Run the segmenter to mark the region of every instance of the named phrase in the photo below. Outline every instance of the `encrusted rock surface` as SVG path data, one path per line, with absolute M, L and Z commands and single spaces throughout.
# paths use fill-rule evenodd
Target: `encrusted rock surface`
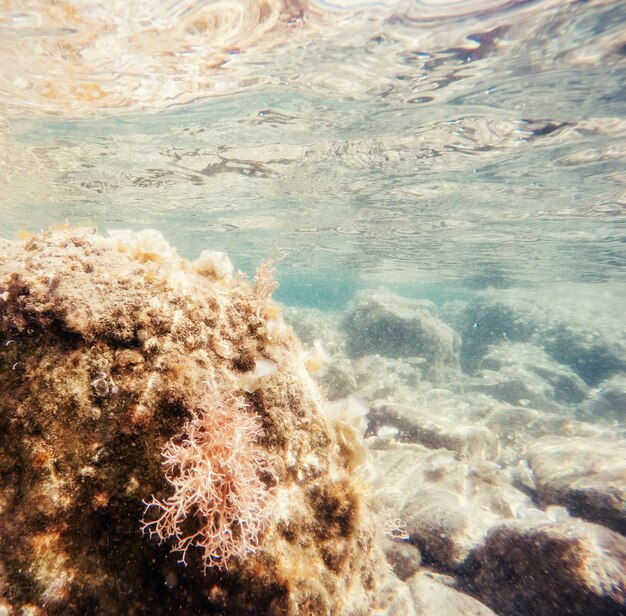
M 437 616 L 441 615 L 452 616 L 496 616 L 493 611 L 472 597 L 456 589 L 454 579 L 449 576 L 423 571 L 415 575 L 407 581 L 414 599 L 418 616 Z
M 15 613 L 44 614 L 368 614 L 379 608 L 377 590 L 388 575 L 376 527 L 360 485 L 348 473 L 359 445 L 350 429 L 343 429 L 341 445 L 323 412 L 317 390 L 305 371 L 301 349 L 269 296 L 274 286 L 269 263 L 259 269 L 254 287 L 231 273 L 232 268 L 223 255 L 204 253 L 192 264 L 178 257 L 157 232 L 119 233 L 105 239 L 89 229 L 62 229 L 4 244 L 0 264 L 0 607 Z M 141 532 L 142 518 L 149 531 L 159 511 L 144 509 L 149 502 L 188 508 L 174 511 L 159 530 L 162 544 Z M 210 418 L 216 412 L 238 418 L 239 430 L 215 429 Z M 214 451 L 228 451 L 233 463 L 221 467 Z M 201 550 L 213 540 L 225 548 L 212 554 Z M 187 553 L 171 553 L 175 546 L 188 537 Z M 194 500 L 198 494 L 214 494 L 200 507 Z M 199 511 L 217 511 L 200 520 Z
M 413 357 L 427 360 L 423 365 L 426 378 L 436 381 L 441 380 L 446 373 L 458 369 L 460 338 L 453 329 L 436 316 L 434 303 L 428 301 L 407 299 L 385 291 L 360 291 L 347 309 L 343 322 L 343 327 L 347 334 L 346 343 L 348 354 L 353 357 L 375 354 L 390 357 Z
M 510 522 L 495 528 L 489 533 L 484 546 L 476 552 L 473 576 L 473 583 L 483 599 L 499 614 L 506 616 L 516 616 L 520 614 L 532 614 L 538 616 L 553 616 L 557 614 L 572 616 L 618 616 L 626 612 L 626 538 L 601 526 L 573 519 L 535 524 L 524 522 Z
M 565 506 L 574 514 L 589 520 L 603 524 L 621 533 L 626 535 L 626 455 L 623 438 L 612 438 L 608 435 L 603 436 L 567 438 L 546 436 L 532 443 L 529 449 L 529 465 L 535 476 L 539 496 L 544 504 L 559 504 Z
M 528 504 L 528 497 L 510 485 L 507 478 L 497 466 L 486 461 L 469 463 L 456 460 L 455 452 L 444 449 L 431 450 L 415 444 L 387 444 L 383 441 L 374 442 L 370 440 L 368 444 L 380 479 L 377 485 L 377 499 L 391 510 L 397 511 L 410 539 L 429 560 L 451 569 L 459 567 L 474 548 L 480 545 L 489 528 L 507 518 L 511 518 L 515 510 Z
M 386 539 L 383 543 L 383 547 L 387 560 L 393 568 L 393 572 L 397 575 L 400 580 L 405 581 L 419 570 L 421 565 L 421 554 L 418 548 L 409 542 Z
M 361 291 L 342 315 L 301 308 L 287 311 L 304 342 L 303 350 L 270 295 L 276 286 L 269 261 L 260 266 L 253 286 L 236 275 L 226 256 L 204 251 L 195 262 L 184 261 L 156 232 L 118 232 L 105 239 L 88 230 L 64 229 L 1 244 L 0 277 L 0 614 L 299 614 L 391 616 L 462 614 L 513 616 L 616 616 L 625 612 L 624 597 L 624 513 L 625 493 L 623 412 L 624 368 L 618 310 L 596 313 L 589 298 L 577 306 L 578 289 L 551 310 L 550 297 L 529 300 L 522 291 L 504 291 L 437 309 L 433 303 L 378 291 Z M 439 317 L 444 316 L 464 338 L 459 364 L 459 335 Z

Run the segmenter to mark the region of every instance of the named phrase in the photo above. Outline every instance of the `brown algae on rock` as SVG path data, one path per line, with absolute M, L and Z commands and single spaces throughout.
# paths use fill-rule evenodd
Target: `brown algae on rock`
M 267 278 L 256 289 L 234 272 L 226 256 L 205 251 L 197 262 L 184 261 L 157 231 L 117 232 L 103 238 L 90 229 L 57 229 L 4 244 L 0 264 L 0 590 L 3 608 L 45 614 L 244 613 L 283 614 L 367 614 L 376 608 L 377 589 L 388 572 L 363 491 L 353 479 L 331 423 L 323 414 L 320 396 L 305 370 L 301 348 L 270 296 L 272 286 Z

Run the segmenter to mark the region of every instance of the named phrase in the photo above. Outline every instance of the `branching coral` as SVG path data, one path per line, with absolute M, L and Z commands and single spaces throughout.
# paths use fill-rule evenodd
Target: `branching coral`
M 163 501 L 153 497 L 146 504 L 145 514 L 156 509 L 159 516 L 153 520 L 144 518 L 143 530 L 161 541 L 173 540 L 173 550 L 181 553 L 181 562 L 185 563 L 188 549 L 193 546 L 201 548 L 204 567 L 228 568 L 229 560 L 241 558 L 255 551 L 261 531 L 267 519 L 271 492 L 267 484 L 276 481 L 265 452 L 256 443 L 262 431 L 258 421 L 246 412 L 244 403 L 235 396 L 225 397 L 216 386 L 211 386 L 198 409 L 194 410 L 179 436 L 172 439 L 165 446 L 162 453 L 166 479 L 173 488 L 173 494 Z

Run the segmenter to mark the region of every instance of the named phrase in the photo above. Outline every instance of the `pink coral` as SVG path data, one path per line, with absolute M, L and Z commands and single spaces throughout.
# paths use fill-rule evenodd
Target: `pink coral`
M 228 568 L 229 558 L 242 558 L 255 551 L 262 528 L 267 519 L 271 494 L 266 482 L 275 480 L 266 452 L 256 444 L 262 430 L 256 418 L 245 412 L 245 404 L 236 396 L 224 397 L 217 387 L 213 386 L 186 423 L 182 434 L 169 440 L 162 453 L 166 479 L 173 488 L 173 494 L 163 501 L 152 497 L 146 504 L 145 514 L 154 508 L 160 513 L 157 519 L 147 521 L 144 514 L 143 530 L 161 541 L 173 540 L 173 550 L 182 553 L 180 562 L 186 563 L 187 550 L 192 546 L 201 548 L 204 567 Z

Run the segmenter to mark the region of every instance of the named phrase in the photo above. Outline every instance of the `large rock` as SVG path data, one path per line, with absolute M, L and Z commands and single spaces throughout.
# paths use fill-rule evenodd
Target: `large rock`
M 391 575 L 386 578 L 384 585 L 380 587 L 378 604 L 366 616 L 419 616 L 415 609 L 414 602 L 410 587 L 395 576 Z
M 585 318 L 587 316 L 583 314 L 574 319 L 571 315 L 554 317 L 544 324 L 540 332 L 535 337 L 552 357 L 560 363 L 568 365 L 587 383 L 593 386 L 617 373 L 626 371 L 626 338 L 623 325 L 623 315 L 616 323 L 606 319 L 594 322 L 593 317 Z
M 431 449 L 444 448 L 455 452 L 460 459 L 467 459 L 479 462 L 486 460 L 496 461 L 500 454 L 499 440 L 492 430 L 476 421 L 449 410 L 445 403 L 430 402 L 432 403 L 415 402 L 408 404 L 389 402 L 375 402 L 370 405 L 370 431 L 375 431 L 382 426 L 391 426 L 397 428 L 402 439 L 423 445 Z M 450 397 L 451 401 L 455 399 L 454 395 Z
M 225 256 L 206 252 L 195 262 L 184 261 L 156 232 L 120 233 L 106 239 L 86 229 L 53 231 L 6 244 L 0 257 L 0 536 L 0 610 L 41 615 L 207 613 L 238 614 L 356 614 L 378 610 L 379 589 L 386 587 L 387 565 L 378 542 L 379 534 L 362 491 L 351 477 L 355 453 L 361 447 L 355 431 L 343 428 L 340 441 L 323 411 L 316 388 L 306 373 L 302 351 L 269 295 L 276 286 L 269 263 L 259 268 L 254 286 L 230 275 L 232 268 Z
M 592 421 L 618 422 L 626 424 L 626 373 L 620 373 L 602 382 L 591 392 L 590 399 L 584 404 L 580 410 L 581 417 Z
M 487 537 L 485 543 L 473 556 L 474 561 L 471 570 L 474 588 L 485 602 L 502 616 L 619 616 L 626 613 L 626 538 L 603 527 L 576 519 L 535 524 L 520 521 L 507 523 L 492 530 Z
M 462 314 L 456 318 L 463 341 L 461 359 L 464 370 L 474 371 L 491 346 L 507 342 L 527 342 L 541 347 L 557 362 L 567 366 L 591 387 L 618 373 L 626 371 L 626 332 L 623 326 L 623 289 L 610 287 L 563 285 L 544 289 L 515 289 L 487 293 L 466 305 Z
M 528 461 L 535 477 L 538 494 L 544 504 L 560 504 L 566 507 L 574 514 L 588 520 L 603 524 L 626 535 L 626 440 L 623 436 L 603 434 L 595 437 L 543 437 L 532 443 L 528 452 Z
M 376 501 L 398 515 L 412 543 L 416 545 L 427 559 L 451 569 L 458 568 L 474 548 L 480 544 L 490 527 L 514 516 L 514 511 L 529 504 L 529 498 L 510 485 L 505 474 L 494 464 L 473 460 L 471 464 L 457 461 L 454 452 L 444 449 L 430 450 L 418 445 L 388 443 L 381 439 L 368 439 L 368 443 L 379 479 L 375 491 Z
M 387 538 L 383 543 L 383 548 L 385 555 L 395 574 L 400 580 L 405 581 L 419 570 L 421 565 L 421 554 L 418 548 L 414 545 L 406 541 L 397 539 Z
M 436 316 L 434 304 L 430 301 L 410 299 L 381 290 L 375 291 L 367 290 L 358 293 L 347 309 L 343 321 L 343 327 L 347 336 L 346 345 L 348 354 L 353 357 L 375 354 L 395 358 L 417 358 L 425 360 L 422 367 L 425 378 L 435 381 L 441 381 L 448 372 L 458 370 L 460 339 L 457 333 Z
M 289 307 L 284 310 L 284 317 L 287 323 L 292 326 L 300 342 L 307 348 L 312 348 L 316 340 L 320 342 L 327 353 L 332 356 L 342 352 L 344 344 L 344 337 L 339 328 L 337 316 L 314 308 Z
M 305 365 L 322 390 L 326 398 L 330 400 L 335 400 L 348 397 L 356 391 L 357 385 L 349 359 L 344 356 L 344 335 L 338 326 L 336 316 L 311 308 L 287 308 L 284 312 L 285 319 L 293 328 L 304 348 L 306 353 Z
M 385 357 L 377 355 L 368 355 L 351 361 L 351 369 L 357 388 L 358 395 L 368 403 L 385 400 L 393 402 L 403 402 L 414 400 L 417 389 L 423 386 L 421 367 L 424 361 L 410 361 Z
M 472 597 L 456 589 L 454 580 L 448 576 L 434 573 L 427 571 L 421 571 L 407 581 L 415 602 L 415 609 L 418 616 L 496 616 L 492 610 Z
M 526 462 L 529 448 L 537 439 L 547 436 L 594 438 L 603 433 L 608 433 L 589 423 L 575 420 L 566 415 L 561 415 L 518 406 L 513 406 L 506 404 L 495 404 L 482 417 L 480 424 L 489 428 L 498 438 L 500 445 L 498 462 L 505 465 L 515 464 L 521 461 Z
M 524 404 L 536 409 L 561 412 L 566 412 L 568 406 L 582 402 L 588 394 L 588 388 L 582 379 L 575 374 L 569 367 L 557 363 L 542 349 L 534 345 L 519 343 L 501 343 L 491 347 L 478 364 L 478 377 L 475 382 L 476 387 L 502 401 L 517 405 Z
M 461 364 L 465 371 L 472 372 L 476 370 L 480 361 L 486 354 L 491 346 L 507 342 L 527 342 L 531 337 L 534 330 L 534 324 L 532 318 L 532 307 L 522 300 L 504 297 L 502 293 L 497 294 L 489 293 L 463 306 L 463 312 L 454 319 L 457 324 L 457 330 L 462 337 Z

